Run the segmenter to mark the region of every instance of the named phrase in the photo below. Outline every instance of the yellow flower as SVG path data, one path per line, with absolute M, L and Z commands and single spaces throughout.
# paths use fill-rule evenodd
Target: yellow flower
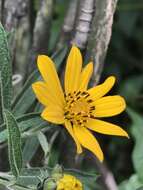
M 113 86 L 115 82 L 115 77 L 111 76 L 106 79 L 104 83 L 91 88 L 87 90 L 87 87 L 93 71 L 93 62 L 88 63 L 82 70 L 82 57 L 80 52 L 77 47 L 73 46 L 69 54 L 65 71 L 65 80 L 64 84 L 65 92 L 64 94 L 56 71 L 55 66 L 53 62 L 48 56 L 42 55 L 38 56 L 38 67 L 44 81 L 38 81 L 32 85 L 34 91 L 38 99 L 45 107 L 41 115 L 43 119 L 51 122 L 57 124 L 63 124 L 75 142 L 77 147 L 77 153 L 82 153 L 82 147 L 86 148 L 96 155 L 101 162 L 103 159 L 103 154 L 99 144 L 96 139 L 89 130 L 108 135 L 113 135 L 124 136 L 128 137 L 128 135 L 123 129 L 116 125 L 97 119 L 104 117 L 114 116 L 120 113 L 125 109 L 126 105 L 124 99 L 120 96 L 117 95 L 113 96 L 103 96 L 108 93 Z
M 76 178 L 75 177 L 70 175 L 64 174 L 63 178 L 60 179 L 57 183 L 57 190 L 82 190 L 83 189 L 82 186 L 81 182 Z

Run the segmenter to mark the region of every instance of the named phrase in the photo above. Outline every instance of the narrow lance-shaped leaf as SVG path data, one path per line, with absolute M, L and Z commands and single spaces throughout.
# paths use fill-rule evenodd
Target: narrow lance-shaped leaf
M 3 90 L 1 76 L 1 71 L 0 73 L 0 124 L 4 123 L 3 122 L 3 114 L 4 110 L 3 99 Z
M 7 110 L 5 110 L 4 114 L 5 118 L 5 122 L 8 130 L 8 145 L 9 161 L 11 170 L 14 176 L 17 177 L 19 176 L 21 168 L 22 168 L 22 159 L 21 142 L 21 137 L 19 128 L 17 123 L 12 113 Z
M 16 118 L 16 122 L 17 122 L 21 133 L 22 139 L 24 135 L 22 134 L 25 132 L 31 132 L 38 131 L 46 127 L 51 127 L 51 125 L 47 124 L 49 123 L 45 121 L 41 118 L 40 113 L 30 113 L 22 115 L 21 116 Z M 8 131 L 9 130 L 5 129 L 0 132 L 0 143 L 4 143 L 7 139 L 8 135 Z M 2 124 L 1 127 L 4 128 L 7 126 L 4 124 Z
M 5 31 L 3 27 L 0 22 L 0 68 L 2 81 L 3 93 L 3 97 L 4 107 L 9 110 L 11 107 L 12 91 L 12 67 L 10 59 L 10 55 L 8 47 L 7 36 Z
M 45 158 L 49 152 L 49 144 L 45 135 L 46 134 L 41 133 L 43 132 L 38 132 L 37 136 L 41 146 L 44 152 Z
M 29 165 L 29 163 L 35 154 L 39 146 L 39 143 L 36 136 L 31 136 L 33 137 L 28 138 L 25 143 L 23 150 L 23 164 L 24 168 L 28 163 Z

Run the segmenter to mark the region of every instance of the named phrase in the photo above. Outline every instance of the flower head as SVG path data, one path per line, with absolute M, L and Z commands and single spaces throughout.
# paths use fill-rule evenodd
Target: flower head
M 93 62 L 88 63 L 82 70 L 82 58 L 81 54 L 79 50 L 76 46 L 73 46 L 69 54 L 65 71 L 65 79 L 64 84 L 65 94 L 63 91 L 53 62 L 48 56 L 42 55 L 38 56 L 38 67 L 44 81 L 38 81 L 32 85 L 34 91 L 38 99 L 45 107 L 41 115 L 43 119 L 51 122 L 57 124 L 62 124 L 67 130 L 75 142 L 77 147 L 77 153 L 82 153 L 82 147 L 86 148 L 96 155 L 101 162 L 103 159 L 103 154 L 99 144 L 96 139 L 90 131 L 91 130 L 100 133 L 108 135 L 113 135 L 124 136 L 128 137 L 128 135 L 123 129 L 116 125 L 98 119 L 104 117 L 114 116 L 120 113 L 124 110 L 126 106 L 125 101 L 122 97 L 117 95 L 111 96 L 105 96 L 106 92 L 107 94 L 113 86 L 115 82 L 115 77 L 111 76 L 106 79 L 105 82 L 89 89 L 87 89 L 89 81 L 91 77 L 93 70 Z
M 45 178 L 38 184 L 37 189 L 40 190 L 83 190 L 83 187 L 81 182 L 75 177 L 71 175 L 64 173 L 64 172 L 61 167 L 60 165 L 56 165 L 53 169 L 50 176 L 49 177 L 49 173 L 47 177 L 46 175 Z
M 82 184 L 78 179 L 71 175 L 65 174 L 64 174 L 63 178 L 60 179 L 57 183 L 57 190 L 81 190 L 83 189 Z

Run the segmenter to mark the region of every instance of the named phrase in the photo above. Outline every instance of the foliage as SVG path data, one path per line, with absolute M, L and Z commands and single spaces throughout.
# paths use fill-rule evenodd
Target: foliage
M 67 33 L 64 33 L 66 40 L 61 39 L 62 43 L 58 41 L 63 31 L 62 26 L 69 3 L 64 0 L 56 0 L 53 7 L 52 20 L 49 30 L 49 41 L 47 50 L 39 52 L 33 48 L 33 32 L 37 14 L 41 5 L 39 0 L 32 0 L 30 5 L 31 9 L 31 13 L 30 21 L 28 20 L 30 15 L 23 17 L 22 12 L 18 19 L 18 21 L 14 20 L 12 29 L 6 32 L 7 26 L 2 19 L 4 27 L 0 23 L 0 172 L 0 190 L 6 188 L 20 190 L 36 190 L 38 184 L 46 178 L 50 176 L 56 164 L 60 163 L 63 167 L 63 172 L 73 175 L 80 179 L 84 185 L 85 190 L 102 190 L 106 189 L 104 182 L 106 183 L 103 173 L 106 175 L 106 169 L 102 172 L 103 169 L 91 154 L 87 152 L 79 157 L 75 155 L 75 149 L 73 144 L 65 130 L 60 126 L 54 125 L 43 120 L 40 115 L 43 108 L 37 101 L 31 87 L 32 83 L 40 79 L 39 73 L 35 68 L 36 58 L 38 54 L 47 54 L 51 56 L 55 62 L 60 76 L 63 79 L 63 71 L 68 50 L 69 44 Z M 142 14 L 143 4 L 143 0 L 119 0 L 114 19 L 113 30 L 110 44 L 105 62 L 105 65 L 101 77 L 101 82 L 106 76 L 115 75 L 117 79 L 117 83 L 113 90 L 114 93 L 119 93 L 125 97 L 127 104 L 127 111 L 118 117 L 109 119 L 111 122 L 116 123 L 124 127 L 128 132 L 130 137 L 129 141 L 118 138 L 111 138 L 99 136 L 99 141 L 105 151 L 106 159 L 106 163 L 116 180 L 119 190 L 143 190 L 143 122 L 143 94 L 143 63 L 142 65 L 143 57 L 142 51 L 143 47 L 143 40 L 142 36 L 143 26 Z M 24 79 L 15 85 L 13 84 L 12 75 L 18 74 Z M 86 54 L 86 47 L 82 54 Z M 95 83 L 93 78 L 91 84 Z M 8 147 L 8 153 L 5 153 Z

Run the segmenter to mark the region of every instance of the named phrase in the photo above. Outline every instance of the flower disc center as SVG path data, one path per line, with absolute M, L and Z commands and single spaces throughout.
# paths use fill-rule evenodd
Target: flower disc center
M 87 114 L 89 111 L 89 106 L 87 102 L 83 99 L 82 98 L 74 102 L 73 103 L 72 105 L 71 103 L 70 112 L 75 114 L 76 115 L 79 113 Z
M 84 125 L 84 123 L 86 123 L 88 118 L 90 117 L 93 109 L 93 106 L 91 105 L 92 101 L 89 96 L 88 92 L 83 91 L 85 92 L 77 91 L 79 92 L 70 93 L 66 95 L 66 99 L 65 114 L 65 118 L 71 121 L 73 124 L 78 125 Z

